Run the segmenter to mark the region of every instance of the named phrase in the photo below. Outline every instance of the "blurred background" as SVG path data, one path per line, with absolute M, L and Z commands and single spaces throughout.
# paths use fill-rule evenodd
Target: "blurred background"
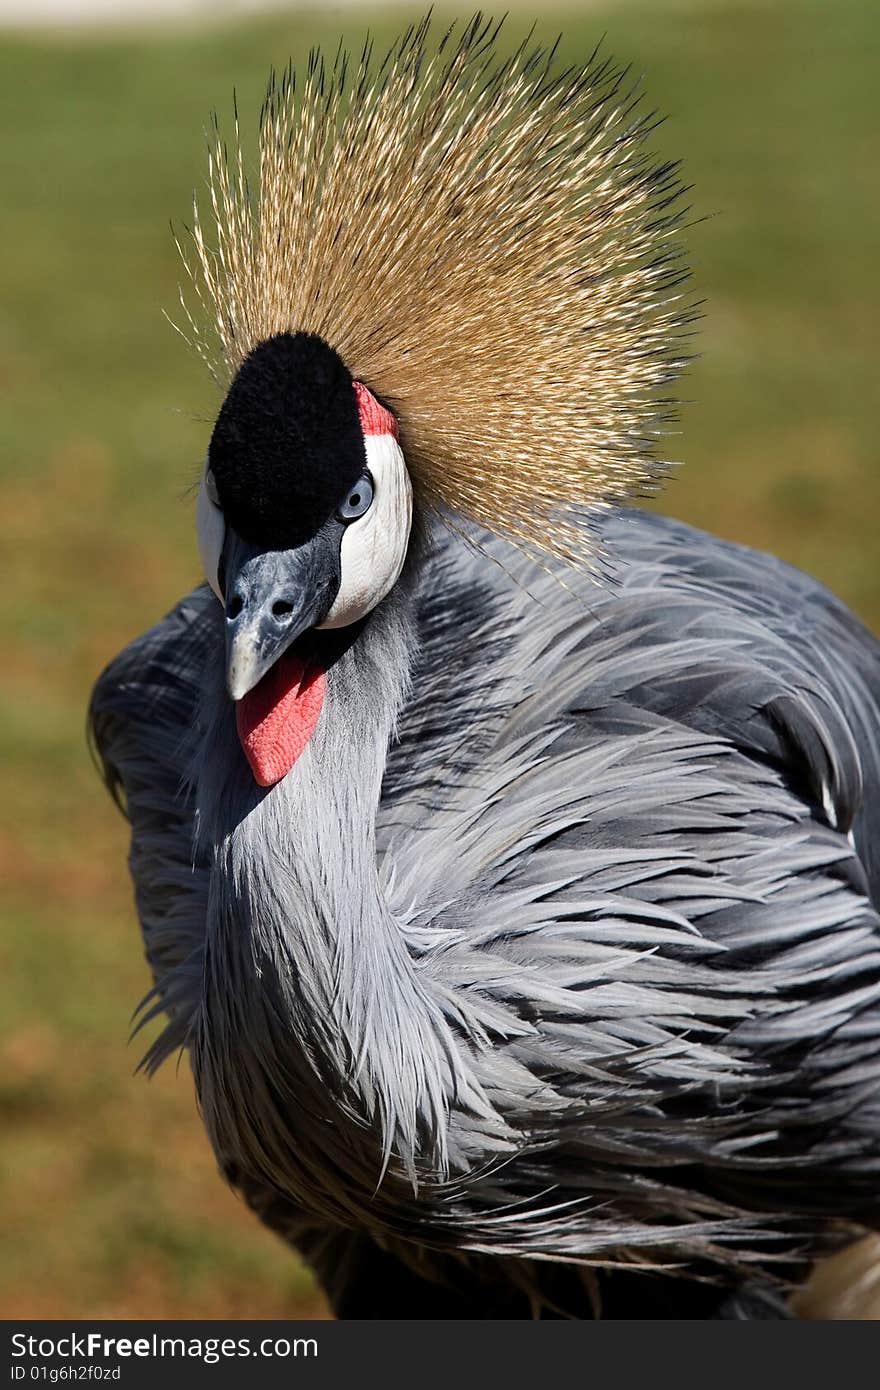
M 368 24 L 383 40 L 420 10 L 406 5 L 305 8 L 219 0 L 0 0 L 0 100 L 4 189 L 0 201 L 0 501 L 3 580 L 0 855 L 3 895 L 0 970 L 0 1311 L 4 1317 L 319 1317 L 323 1304 L 294 1258 L 253 1220 L 218 1178 L 195 1108 L 188 1067 L 167 1065 L 153 1082 L 132 1075 L 145 1041 L 126 1045 L 130 1013 L 148 985 L 125 869 L 127 830 L 96 778 L 84 742 L 84 714 L 92 680 L 113 653 L 199 579 L 188 490 L 199 468 L 218 401 L 204 369 L 162 315 L 175 313 L 180 269 L 168 224 L 187 221 L 194 187 L 204 188 L 204 128 L 213 107 L 229 122 L 234 87 L 245 125 L 254 128 L 268 68 L 346 34 L 356 47 Z M 539 37 L 564 32 L 563 57 L 580 61 L 604 34 L 606 51 L 646 72 L 649 101 L 669 115 L 653 143 L 665 156 L 682 157 L 699 223 L 689 235 L 698 291 L 707 301 L 698 360 L 682 388 L 689 399 L 675 452 L 687 465 L 665 491 L 662 508 L 725 536 L 773 550 L 824 579 L 872 626 L 880 629 L 880 461 L 877 442 L 878 176 L 877 62 L 880 7 L 872 0 L 583 0 L 569 9 L 514 3 L 511 38 L 540 12 Z

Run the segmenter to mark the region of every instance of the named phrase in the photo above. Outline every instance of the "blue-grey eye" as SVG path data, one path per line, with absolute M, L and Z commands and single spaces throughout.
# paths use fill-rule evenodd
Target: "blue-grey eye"
M 374 493 L 372 476 L 366 470 L 353 486 L 339 507 L 337 514 L 340 520 L 347 522 L 361 517 L 369 508 L 372 502 Z

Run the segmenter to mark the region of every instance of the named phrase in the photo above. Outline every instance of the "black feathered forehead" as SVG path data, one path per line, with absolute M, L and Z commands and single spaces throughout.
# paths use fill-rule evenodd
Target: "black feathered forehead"
M 248 355 L 237 372 L 217 418 L 209 447 L 209 462 L 224 515 L 231 526 L 249 543 L 277 549 L 297 545 L 315 533 L 333 512 L 366 467 L 365 447 L 353 378 L 338 354 L 319 335 L 287 332 L 262 341 Z

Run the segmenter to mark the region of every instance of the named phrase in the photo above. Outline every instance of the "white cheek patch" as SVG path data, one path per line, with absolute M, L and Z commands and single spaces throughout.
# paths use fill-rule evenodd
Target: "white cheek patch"
M 341 542 L 341 585 L 333 605 L 320 628 L 338 628 L 356 622 L 375 607 L 388 593 L 399 577 L 406 557 L 412 518 L 412 488 L 402 451 L 396 439 L 389 433 L 365 435 L 367 466 L 373 478 L 374 494 L 372 504 L 363 516 L 348 524 Z
M 225 521 L 223 513 L 209 498 L 205 484 L 205 476 L 203 472 L 196 503 L 196 524 L 197 542 L 204 574 L 211 588 L 222 603 L 223 598 L 218 581 L 218 570 L 225 537 Z

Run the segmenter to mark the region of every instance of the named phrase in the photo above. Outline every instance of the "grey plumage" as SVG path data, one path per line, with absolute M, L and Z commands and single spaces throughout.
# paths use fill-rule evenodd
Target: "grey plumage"
M 413 550 L 406 574 L 327 674 L 328 694 L 318 726 L 292 774 L 267 791 L 256 786 L 241 755 L 222 681 L 222 610 L 208 588 L 197 589 L 111 663 L 95 688 L 90 721 L 110 787 L 123 793 L 132 825 L 131 865 L 154 987 L 143 1016 L 164 1010 L 170 1020 L 146 1057 L 150 1068 L 182 1046 L 190 1052 L 204 1119 L 222 1169 L 264 1219 L 306 1252 L 342 1312 L 376 1311 L 380 1279 L 394 1316 L 411 1296 L 426 1317 L 460 1291 L 488 1316 L 530 1302 L 588 1316 L 598 1294 L 607 1309 L 625 1286 L 630 1309 L 656 1281 L 641 1273 L 636 1294 L 621 1266 L 676 1268 L 732 1288 L 781 1276 L 854 1224 L 877 1225 L 880 1136 L 880 647 L 829 593 L 782 563 L 641 512 L 615 511 L 596 522 L 611 571 L 602 585 L 535 563 L 486 535 L 477 550 L 439 531 Z

